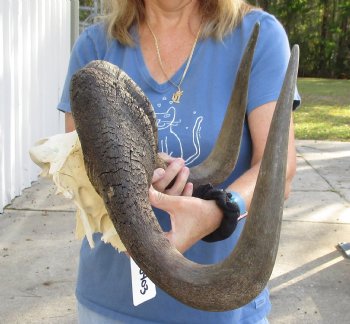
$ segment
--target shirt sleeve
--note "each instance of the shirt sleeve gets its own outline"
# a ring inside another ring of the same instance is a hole
[[[61,98],[59,102],[57,107],[60,111],[65,112],[71,112],[70,101],[70,82],[73,75],[77,71],[82,68],[90,62],[99,58],[98,51],[95,42],[88,29],[86,29],[79,37],[76,42],[72,50],[70,58],[68,70]]]
[[[290,48],[288,39],[285,30],[273,15],[264,15],[260,22],[260,32],[255,52],[249,84],[249,91],[247,109],[248,115],[256,108],[267,103],[278,99],[282,86],[290,55]],[[300,97],[296,88],[293,108],[295,109],[300,103]]]

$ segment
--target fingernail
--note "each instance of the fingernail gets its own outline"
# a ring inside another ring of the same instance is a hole
[[[189,172],[188,173],[190,172],[188,167],[184,167],[183,170],[184,174],[185,173]]]
[[[165,173],[165,170],[160,168],[161,169],[156,169],[155,172],[158,177],[162,177]]]
[[[177,164],[180,165],[184,165],[185,161],[181,158],[177,158],[176,161]]]

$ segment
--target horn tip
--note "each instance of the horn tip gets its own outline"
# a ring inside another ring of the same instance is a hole
[[[298,44],[294,44],[296,45],[293,45],[292,50],[292,54],[297,55],[299,55],[300,51],[299,45]]]
[[[254,26],[253,33],[258,33],[260,29],[260,23],[261,22],[257,21]]]

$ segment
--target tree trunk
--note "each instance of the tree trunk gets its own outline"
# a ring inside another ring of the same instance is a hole
[[[346,78],[346,75],[349,75],[350,70],[349,66],[350,60],[348,56],[350,51],[350,47],[349,43],[350,41],[349,32],[350,34],[349,25],[349,20],[348,16],[345,12],[341,17],[339,26],[341,30],[338,41],[338,46],[336,61],[336,73],[338,78]]]
[[[329,0],[322,0],[321,2],[323,6],[320,33],[319,57],[319,66],[318,70],[321,75],[327,74],[328,68],[327,46],[328,38],[327,40],[328,35],[329,15]]]

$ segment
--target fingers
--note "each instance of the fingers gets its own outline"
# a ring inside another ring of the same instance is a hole
[[[159,168],[155,170],[154,171],[152,179],[152,184],[158,181],[164,176],[165,172],[165,170],[161,168]]]
[[[193,192],[193,184],[189,182],[188,184],[187,182],[182,193],[182,196],[192,196]]]
[[[151,183],[157,191],[164,192],[170,195],[181,195],[185,189],[188,177],[190,172],[189,168],[185,167],[185,163],[183,159],[179,158],[173,158],[169,156],[165,155],[165,160],[170,163],[166,169],[164,174],[160,177],[153,175],[155,180]],[[170,188],[167,187],[171,184]],[[188,190],[185,191],[188,193]]]
[[[158,155],[158,156],[168,164],[169,164],[175,160],[176,160],[176,158],[169,155],[163,152],[159,152]]]
[[[186,185],[190,172],[188,167],[182,166],[182,167],[179,171],[175,177],[175,181],[174,181],[169,189],[168,185],[164,191],[164,193],[171,195],[182,195],[183,192],[186,186]]]

